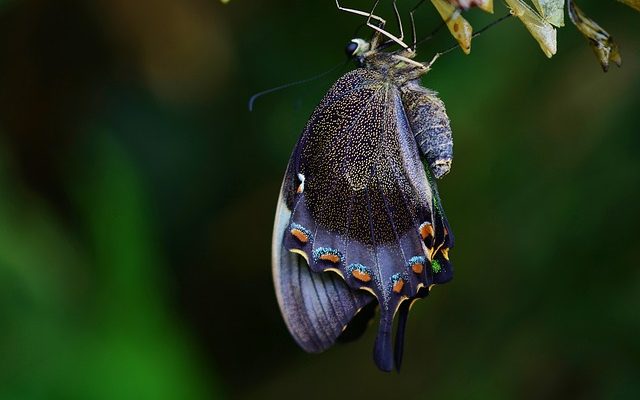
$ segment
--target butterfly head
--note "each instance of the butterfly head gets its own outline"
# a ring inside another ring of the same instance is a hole
[[[371,44],[365,40],[360,38],[354,38],[346,45],[345,50],[346,55],[350,59],[354,59],[358,65],[362,65],[364,60],[365,54],[371,50]]]

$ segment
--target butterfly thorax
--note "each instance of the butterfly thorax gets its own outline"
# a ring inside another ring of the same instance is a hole
[[[428,72],[429,68],[423,64],[413,60],[416,54],[414,51],[406,50],[399,52],[386,52],[380,51],[374,48],[365,52],[358,56],[356,60],[359,66],[376,71],[398,86],[401,86],[407,82],[417,79]]]
[[[401,55],[376,52],[363,59],[363,67],[369,69],[377,71],[398,86],[401,86],[407,82],[417,79],[423,75],[428,71],[423,65],[416,62],[410,58]]]

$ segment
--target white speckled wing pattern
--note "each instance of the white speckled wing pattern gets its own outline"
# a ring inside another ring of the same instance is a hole
[[[315,337],[326,328],[327,314],[322,308],[305,307],[304,321],[292,316],[298,314],[302,304],[311,304],[304,296],[291,295],[294,291],[307,288],[309,284],[301,281],[299,289],[289,276],[305,276],[307,280],[331,275],[331,288],[340,287],[335,294],[329,295],[336,304],[345,302],[347,311],[328,325],[333,327],[346,324],[370,298],[368,292],[377,298],[380,308],[380,322],[374,350],[374,358],[379,368],[388,372],[393,368],[392,327],[395,314],[400,309],[401,320],[396,337],[395,364],[398,369],[401,358],[404,324],[410,300],[428,295],[428,288],[435,283],[444,283],[452,278],[452,270],[448,260],[448,250],[453,244],[453,238],[440,204],[435,183],[423,166],[410,121],[419,108],[402,102],[401,89],[374,70],[360,68],[346,74],[338,80],[315,110],[293,152],[283,184],[274,237],[274,274],[280,305],[290,331],[306,351],[317,351],[326,348],[326,344],[337,337],[335,330],[321,334],[328,339],[319,346],[304,346],[300,337]],[[299,254],[307,261],[309,268],[296,261]],[[337,280],[334,273],[340,275],[343,280]]]

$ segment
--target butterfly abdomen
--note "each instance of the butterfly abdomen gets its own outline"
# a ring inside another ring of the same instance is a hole
[[[436,93],[421,86],[419,81],[411,81],[401,87],[402,98],[410,125],[421,153],[425,157],[434,176],[440,178],[449,172],[453,157],[453,142],[449,119],[443,102],[438,98]]]

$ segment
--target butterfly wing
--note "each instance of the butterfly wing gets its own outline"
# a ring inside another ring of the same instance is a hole
[[[279,212],[279,227],[274,238],[274,249],[282,239],[274,264],[274,271],[280,271],[281,286],[275,285],[282,298],[286,290],[281,272],[293,264],[283,254],[300,254],[308,264],[313,276],[334,272],[341,276],[355,297],[367,292],[377,297],[381,315],[374,353],[375,361],[381,370],[391,370],[393,363],[391,340],[393,319],[402,301],[424,296],[436,277],[431,269],[437,246],[441,247],[446,241],[447,221],[439,214],[433,184],[428,179],[402,103],[399,89],[386,81],[379,73],[365,69],[357,69],[343,76],[327,94],[310,119],[292,155],[281,197],[287,212]],[[294,314],[288,309],[295,307],[281,299],[284,315]],[[303,270],[304,265],[298,263],[295,268]]]
[[[285,175],[277,208],[273,236],[272,253],[273,277],[278,301],[284,319],[288,329],[296,341],[306,352],[320,352],[332,346],[355,315],[366,305],[373,301],[373,296],[364,292],[355,292],[347,286],[343,280],[335,274],[318,274],[311,271],[303,257],[284,248],[283,243],[284,234],[290,224],[291,206],[286,203],[295,179],[289,166]]]
[[[449,259],[448,252],[454,245],[454,237],[442,206],[435,178],[440,178],[449,172],[453,159],[453,141],[449,118],[443,102],[437,97],[437,93],[420,85],[420,80],[408,81],[401,88],[401,96],[407,116],[421,155],[427,164],[426,172],[433,194],[434,228],[434,243],[427,243],[431,250],[432,268],[434,279],[433,283],[438,284],[445,283],[453,278],[453,271]]]

